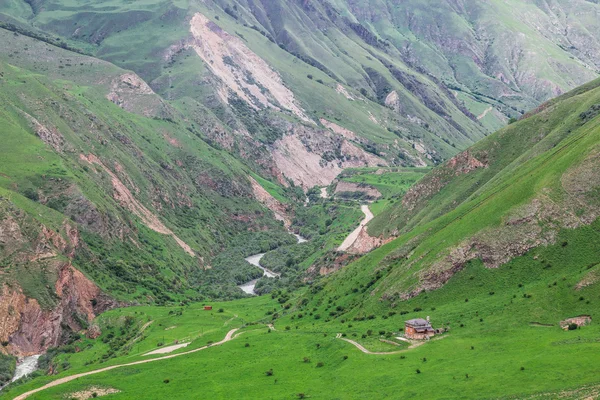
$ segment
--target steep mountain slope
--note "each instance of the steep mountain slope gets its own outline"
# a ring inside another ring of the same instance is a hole
[[[28,399],[64,398],[92,388],[111,388],[115,398],[194,398],[201,386],[203,395],[213,398],[275,398],[332,397],[353,399],[426,397],[435,399],[596,398],[600,392],[598,357],[600,327],[596,321],[600,299],[600,174],[600,79],[546,103],[520,121],[496,133],[428,173],[404,195],[402,204],[392,203],[380,214],[391,220],[399,237],[325,278],[313,280],[295,292],[276,290],[268,296],[211,304],[220,310],[215,314],[203,310],[204,303],[173,307],[137,307],[111,311],[94,320],[101,332],[100,338],[76,338],[71,345],[53,350],[45,364],[56,377],[39,377],[8,388],[7,397],[42,388]],[[399,340],[405,320],[428,317],[437,331],[431,341]],[[180,349],[168,359],[137,363],[150,357],[146,353],[167,343],[180,343],[181,338],[191,342],[186,350]],[[44,388],[48,382],[90,371],[95,373]],[[356,178],[378,180],[365,171]],[[225,337],[233,340],[205,346]],[[279,257],[294,255],[289,247]],[[141,337],[135,346],[128,340]],[[181,354],[190,348],[200,352]],[[120,366],[107,372],[103,368]]]
[[[238,297],[243,294],[234,286],[257,276],[258,272],[243,261],[243,257],[260,250],[264,244],[290,243],[295,240],[257,199],[250,183],[249,170],[226,152],[212,147],[201,139],[200,128],[162,100],[136,75],[103,61],[69,52],[43,42],[0,29],[3,50],[0,54],[0,84],[2,136],[0,151],[0,224],[1,339],[13,353],[36,353],[63,341],[69,330],[80,331],[98,313],[118,304],[116,300],[149,302],[183,301],[208,297]],[[237,253],[220,253],[231,246],[238,246]]]
[[[35,32],[47,31],[64,39],[66,45],[78,47],[135,72],[148,82],[149,86],[197,122],[208,139],[240,157],[284,185],[290,180],[305,187],[329,184],[343,168],[382,165],[424,166],[446,159],[540,102],[594,78],[598,69],[597,4],[581,0],[530,3],[519,0],[508,2],[468,2],[312,1],[290,2],[256,1],[151,1],[142,3],[98,2],[65,3],[61,0],[42,0],[28,3],[16,0],[1,5],[0,17],[17,29]]]
[[[332,287],[339,285],[350,286],[358,270],[363,280],[373,276],[372,298],[394,303],[439,288],[471,262],[480,263],[489,268],[497,268],[520,256],[531,254],[531,250],[557,244],[565,231],[581,229],[595,222],[600,214],[599,202],[598,157],[600,134],[600,81],[597,80],[540,107],[528,117],[492,135],[435,169],[410,189],[401,202],[391,206],[375,218],[368,227],[372,236],[383,234],[398,236],[396,240],[367,256],[347,270],[333,277]],[[574,273],[580,267],[591,267],[599,261],[592,257],[589,265],[573,265]],[[583,246],[594,244],[594,238],[589,236],[590,243],[579,243]],[[570,245],[569,240],[563,240],[563,248]]]

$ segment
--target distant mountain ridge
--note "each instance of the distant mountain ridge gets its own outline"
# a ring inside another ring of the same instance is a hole
[[[32,3],[16,0],[0,6],[0,17],[18,26],[59,35],[66,43],[136,72],[156,92],[203,127],[205,137],[255,165],[261,172],[286,185],[288,178],[304,187],[330,183],[344,163],[359,167],[380,164],[422,165],[439,163],[542,102],[596,77],[600,68],[597,4],[581,0],[486,2],[477,1],[395,2],[382,0],[358,1],[190,1],[176,3],[158,0],[141,4],[118,3],[105,7],[101,3],[67,6],[60,0],[40,0]],[[329,124],[334,124],[352,133],[355,138],[344,137]],[[214,50],[228,48],[215,59]],[[295,154],[313,153],[308,157],[294,158]],[[310,177],[315,174],[325,176],[321,181]]]

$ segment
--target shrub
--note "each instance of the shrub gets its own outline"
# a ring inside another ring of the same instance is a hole
[[[307,78],[312,80],[313,79],[313,75],[309,74],[308,73]]]
[[[519,369],[522,371],[526,370],[525,369],[523,366]]]
[[[245,343],[245,346],[246,348],[251,346],[250,345],[249,343]]]
[[[163,382],[166,384],[167,384],[171,381],[169,379],[165,379]]]
[[[416,369],[416,373],[419,374],[421,373],[420,369]]]
[[[568,330],[576,330],[578,327],[578,325],[574,323],[572,323],[568,325]]]
[[[346,356],[345,354],[343,357],[343,360],[347,360],[348,358],[347,354]]]
[[[306,396],[304,393],[298,393],[297,396],[299,399],[303,399],[307,397]]]
[[[219,308],[218,311],[219,313],[223,313],[224,311],[224,309],[223,308]]]
[[[306,357],[304,357],[303,360],[304,363],[310,363],[310,358]]]
[[[318,368],[320,368],[324,366],[324,363],[322,362],[318,362],[316,366]]]
[[[266,374],[264,375],[269,376],[273,376],[273,374],[274,374],[272,369],[270,369],[264,373]]]

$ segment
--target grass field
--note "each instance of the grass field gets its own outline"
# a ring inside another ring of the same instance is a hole
[[[141,322],[152,319],[145,338],[128,354],[101,364],[82,365],[84,361],[98,356],[103,350],[99,346],[59,359],[71,362],[71,368],[56,377],[140,358],[139,354],[152,349],[165,335],[165,343],[203,333],[188,349],[222,338],[227,330],[255,320],[259,325],[247,324],[243,334],[229,343],[179,358],[125,368],[84,378],[34,395],[32,399],[62,399],[70,393],[92,386],[121,389],[113,398],[134,399],[143,396],[150,399],[169,397],[181,399],[205,396],[212,398],[293,398],[301,393],[314,398],[396,398],[426,393],[429,398],[468,398],[473,399],[522,398],[535,393],[546,393],[545,398],[552,398],[561,390],[599,384],[597,354],[600,347],[600,331],[597,322],[575,331],[564,331],[557,325],[561,319],[582,314],[596,314],[600,300],[596,284],[579,291],[573,289],[577,281],[595,269],[573,268],[596,257],[598,234],[596,226],[567,233],[568,246],[557,245],[537,250],[498,269],[488,269],[475,262],[459,273],[443,288],[394,305],[363,303],[361,292],[354,293],[349,286],[330,286],[317,294],[306,304],[297,297],[290,297],[282,304],[268,296],[226,303],[214,303],[212,312],[201,311],[201,304],[177,308],[139,307],[109,312],[101,318],[104,324],[129,314]],[[374,351],[395,351],[404,349],[381,343],[378,336],[401,331],[405,319],[429,315],[435,327],[450,327],[449,332],[419,347],[391,355],[367,355],[335,336],[340,333]],[[40,377],[6,393],[11,396],[50,381],[48,377]],[[270,331],[264,324],[273,317],[262,314],[273,307],[282,315],[274,321],[275,330]],[[578,241],[577,235],[593,238],[586,244]]]

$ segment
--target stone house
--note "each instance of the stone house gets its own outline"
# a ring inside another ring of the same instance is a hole
[[[419,318],[405,321],[405,337],[409,339],[420,339],[418,340],[428,339],[435,335],[435,331],[432,327],[428,319],[427,320]]]

